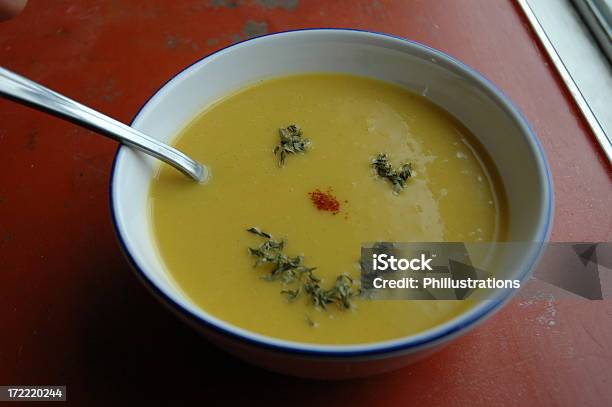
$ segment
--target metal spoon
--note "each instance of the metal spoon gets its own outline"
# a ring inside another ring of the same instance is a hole
[[[196,181],[201,182],[207,178],[208,172],[205,167],[174,148],[140,132],[122,123],[38,84],[8,70],[0,67],[0,96],[7,98],[85,127],[150,155],[163,161],[187,175]]]

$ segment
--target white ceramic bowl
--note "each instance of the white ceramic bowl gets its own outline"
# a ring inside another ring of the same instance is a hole
[[[278,33],[246,41],[221,50],[195,63],[173,77],[146,102],[133,121],[132,126],[162,141],[169,142],[195,116],[214,101],[254,81],[284,75],[308,72],[342,72],[383,80],[420,93],[452,114],[468,127],[488,151],[500,172],[508,195],[510,215],[509,240],[543,242],[548,238],[552,212],[552,190],[549,172],[542,149],[525,120],[509,100],[494,86],[471,68],[438,51],[416,43],[386,35],[353,30],[316,29]],[[326,378],[344,378],[370,375],[398,368],[425,355],[473,327],[500,307],[507,298],[483,302],[450,321],[420,334],[389,341],[353,346],[323,346],[279,340],[250,332],[222,321],[193,304],[172,282],[155,247],[148,214],[147,195],[151,179],[158,162],[129,148],[119,147],[113,166],[110,191],[113,220],[122,248],[142,281],[166,304],[215,343],[239,357],[274,371],[300,376]],[[539,256],[539,245],[533,245],[534,249],[506,264],[517,270],[518,278],[525,279]]]

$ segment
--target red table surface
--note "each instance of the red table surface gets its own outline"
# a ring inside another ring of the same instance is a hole
[[[82,406],[132,400],[193,400],[205,405],[236,398],[247,402],[332,405],[570,405],[597,406],[612,405],[612,302],[514,301],[495,316],[432,357],[399,371],[366,379],[341,382],[317,382],[278,376],[249,366],[221,352],[176,319],[145,290],[131,272],[112,232],[108,200],[109,171],[117,144],[75,126],[3,100],[0,109],[0,384],[66,384],[69,401]],[[0,25],[0,64],[127,123],[147,98],[170,76],[199,58],[233,42],[264,33],[307,27],[349,27],[390,33],[435,47],[475,67],[510,96],[528,118],[546,151],[555,183],[555,215],[552,241],[607,241],[612,237],[612,191],[609,166],[592,135],[515,3],[504,0],[367,0],[325,1],[321,0],[75,1],[32,1],[20,17]]]

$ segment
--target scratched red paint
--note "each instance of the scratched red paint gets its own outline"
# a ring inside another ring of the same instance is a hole
[[[5,101],[0,103],[0,384],[68,384],[69,400],[80,405],[104,404],[104,400],[129,400],[181,398],[214,402],[230,395],[248,401],[330,405],[496,405],[612,405],[610,357],[612,303],[608,302],[513,303],[477,329],[424,362],[384,376],[344,383],[318,383],[279,377],[242,364],[215,349],[163,309],[138,283],[120,252],[111,229],[107,198],[108,175],[116,144],[91,133]],[[21,17],[0,25],[0,64],[127,122],[147,97],[175,72],[212,51],[249,36],[302,27],[349,27],[382,31],[419,41],[455,56],[484,73],[518,104],[534,127],[548,155],[554,178],[556,196],[554,241],[598,241],[612,238],[610,169],[576,109],[512,1],[449,0],[431,1],[346,0],[342,1],[306,0],[245,0],[110,2],[58,0],[51,2],[31,1]]]

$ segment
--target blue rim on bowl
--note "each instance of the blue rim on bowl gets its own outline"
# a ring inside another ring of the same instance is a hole
[[[370,344],[350,345],[318,345],[286,341],[260,335],[227,324],[223,326],[219,323],[196,314],[179,304],[152,281],[130,252],[118,224],[115,203],[114,187],[118,161],[126,147],[119,145],[112,164],[109,191],[112,222],[121,248],[138,276],[149,288],[176,312],[191,322],[242,342],[275,351],[301,355],[343,358],[359,356],[381,356],[429,347],[455,336],[489,316],[512,296],[512,292],[508,292],[502,297],[484,302],[475,313],[462,318],[463,314],[456,318],[442,325],[443,329],[433,328],[422,333],[398,339]],[[529,261],[529,267],[525,268],[520,276],[520,281],[525,281],[538,259],[544,244],[548,239],[551,227],[553,198],[551,177],[542,146],[523,116],[506,95],[481,74],[472,68],[442,52],[414,41],[387,34],[355,29],[331,28],[312,28],[274,33],[240,42],[221,49],[194,62],[170,78],[142,105],[132,120],[132,124],[136,121],[144,108],[167,85],[183,75],[191,68],[226,50],[248,42],[259,41],[264,38],[295,33],[317,31],[327,32],[332,31],[359,33],[365,35],[372,35],[405,43],[430,53],[436,58],[456,66],[464,74],[481,85],[483,91],[508,114],[528,137],[527,140],[533,151],[538,153],[534,157],[540,174],[545,175],[545,212],[538,226],[538,237],[533,241],[541,244]]]

